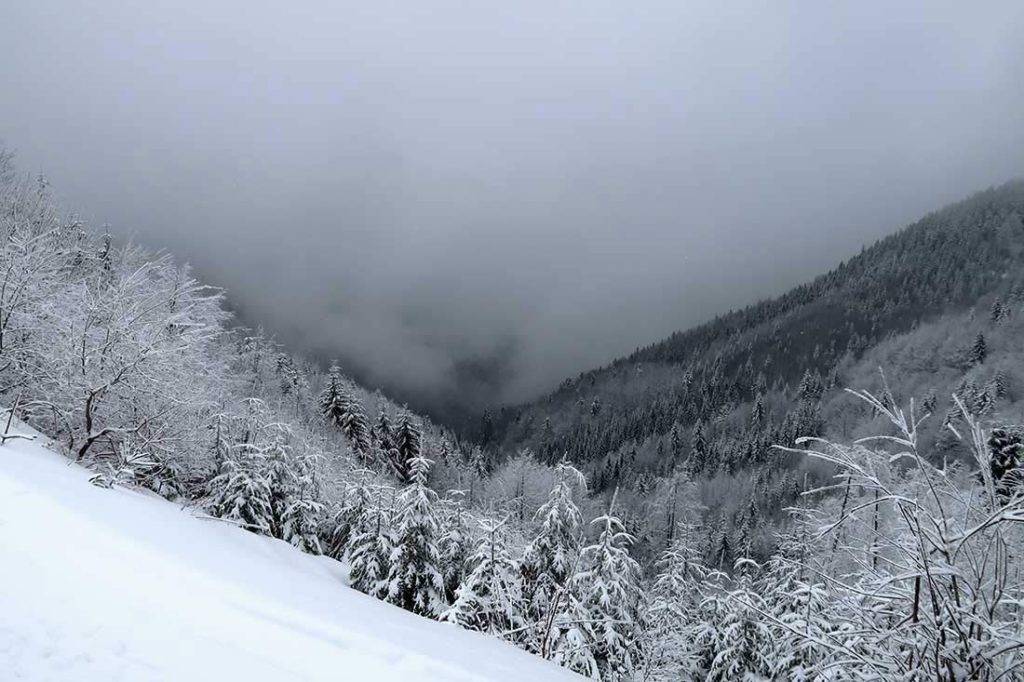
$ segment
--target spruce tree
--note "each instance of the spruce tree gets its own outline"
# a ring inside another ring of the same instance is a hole
[[[573,498],[573,490],[585,487],[584,475],[564,459],[556,468],[557,482],[550,492],[548,500],[538,509],[535,517],[540,523],[539,533],[526,548],[522,562],[523,590],[532,623],[542,623],[551,609],[560,606],[552,603],[555,597],[572,577],[580,547],[582,516]]]
[[[371,446],[374,452],[373,459],[384,464],[390,469],[392,462],[398,458],[394,451],[394,430],[388,414],[387,408],[383,401],[378,405],[378,419],[371,429]]]
[[[815,667],[825,654],[819,642],[828,641],[832,627],[827,614],[827,599],[824,584],[809,582],[810,574],[805,568],[810,540],[805,525],[801,523],[801,533],[791,532],[779,535],[778,547],[755,586],[758,594],[762,597],[765,611],[768,615],[771,646],[768,658],[771,672],[775,679],[813,679]]]
[[[987,358],[988,352],[986,340],[982,332],[978,332],[974,343],[971,350],[970,359],[975,364],[983,364]]]
[[[339,368],[335,363],[329,370],[327,386],[321,394],[319,402],[321,411],[327,421],[341,431],[358,456],[365,460],[371,459],[370,433],[366,417],[361,405],[352,395],[350,389],[341,377]]]
[[[570,670],[592,679],[601,679],[601,671],[594,654],[597,645],[595,635],[590,622],[590,612],[577,596],[572,589],[566,589],[560,603],[559,609],[550,616],[550,627],[546,627],[546,638],[542,645],[541,655]]]
[[[468,629],[484,632],[514,641],[522,641],[525,619],[522,610],[524,603],[521,587],[519,566],[510,556],[500,530],[503,523],[486,520],[480,523],[482,534],[470,562],[473,569],[456,592],[455,601],[445,614],[444,619]]]
[[[275,442],[263,447],[254,447],[257,453],[257,458],[262,464],[266,473],[266,477],[270,487],[271,534],[278,539],[284,539],[283,530],[284,516],[290,500],[294,494],[295,480],[292,465],[288,458],[288,447],[282,443]]]
[[[761,394],[757,394],[751,413],[750,424],[752,429],[756,430],[761,428],[765,421],[766,415],[766,411],[764,403],[764,396]]]
[[[426,486],[426,482],[430,461],[417,455],[410,460],[409,472],[410,482],[400,493],[390,568],[387,580],[387,600],[405,609],[424,616],[435,617],[441,613],[444,607],[444,581],[439,567],[440,557],[437,545],[439,530],[435,510],[436,494]]]
[[[692,646],[692,631],[701,608],[705,583],[710,572],[701,561],[695,547],[695,533],[692,527],[681,523],[669,548],[661,555],[656,565],[658,572],[651,589],[649,606],[646,619],[648,627],[648,665],[675,679],[687,679],[695,675]]]
[[[717,653],[712,661],[706,677],[707,682],[728,682],[746,679],[766,679],[771,675],[773,666],[770,656],[772,645],[771,632],[763,615],[765,608],[764,601],[754,588],[753,579],[759,568],[755,562],[741,557],[734,566],[735,586],[728,594],[724,617],[714,624],[718,633]]]
[[[324,554],[338,560],[343,560],[352,536],[358,531],[361,520],[370,501],[370,491],[363,477],[345,486],[340,504],[336,507],[333,514],[329,520],[325,522],[324,537]]]
[[[319,501],[311,462],[304,458],[298,458],[292,462],[290,485],[285,497],[281,521],[281,539],[307,553],[318,555],[323,553],[318,533],[324,506]]]
[[[270,535],[272,531],[271,487],[268,478],[258,465],[258,461],[247,451],[240,449],[234,456],[228,455],[223,461],[220,472],[209,484],[213,494],[211,513],[218,517],[233,521],[254,532]]]
[[[338,365],[333,363],[329,370],[326,386],[319,396],[319,406],[326,421],[338,428],[345,420],[350,408],[349,402],[344,391],[343,382]]]
[[[462,585],[467,573],[467,565],[474,548],[467,525],[467,517],[460,497],[462,491],[451,491],[450,497],[442,507],[441,536],[439,542],[439,548],[442,571],[445,587],[445,600],[448,604],[454,602],[457,589]]]
[[[691,468],[696,471],[699,471],[708,465],[710,457],[709,454],[709,445],[703,420],[697,420],[693,428],[691,439]]]
[[[395,429],[391,465],[393,471],[401,483],[408,483],[412,480],[411,461],[421,455],[421,434],[408,412],[403,412]]]
[[[1003,305],[997,297],[993,302],[990,311],[990,320],[993,325],[998,325],[1003,319],[1005,314]]]
[[[387,492],[384,486],[378,486],[366,496],[372,499],[364,506],[351,536],[346,553],[350,566],[349,581],[353,588],[379,599],[388,599],[388,578],[391,566],[391,556],[394,549],[394,543],[389,528],[391,520],[389,511],[383,503]]]
[[[582,570],[574,577],[575,587],[590,617],[590,621],[595,640],[593,654],[604,680],[630,680],[642,656],[641,637],[643,625],[640,608],[642,594],[639,586],[640,568],[627,549],[634,541],[633,536],[626,532],[621,520],[610,511],[591,522],[601,530],[597,541],[582,550]]]

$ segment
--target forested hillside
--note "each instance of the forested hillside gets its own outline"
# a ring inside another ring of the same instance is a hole
[[[138,489],[161,496],[194,513],[288,543],[296,551],[336,559],[352,588],[417,615],[491,635],[571,669],[612,679],[640,664],[640,650],[632,651],[642,622],[641,572],[617,517],[597,510],[579,473],[568,462],[553,467],[522,457],[489,471],[479,448],[464,450],[444,430],[384,397],[357,386],[336,365],[325,368],[288,352],[264,332],[237,326],[225,309],[225,293],[205,286],[173,258],[91,230],[72,214],[64,214],[53,200],[46,180],[19,176],[10,155],[0,151],[0,403],[4,408],[0,444],[45,435],[52,448],[92,472],[88,480],[98,487]],[[39,432],[30,437],[11,429],[19,420]],[[2,561],[27,562],[29,557],[5,556]],[[611,590],[614,599],[596,598]]]
[[[1024,185],[1008,185],[936,214],[787,297],[732,314],[568,383],[548,399],[486,423],[486,452],[352,382],[337,365],[325,368],[289,353],[262,332],[237,327],[224,308],[224,293],[207,288],[171,258],[92,231],[54,205],[45,182],[17,176],[8,156],[0,155],[0,470],[10,491],[1,523],[18,526],[0,566],[17,565],[16,575],[73,576],[84,594],[129,594],[111,585],[112,575],[147,576],[172,563],[159,595],[133,583],[156,603],[180,603],[211,623],[232,622],[238,607],[200,608],[190,590],[205,555],[161,532],[200,537],[194,526],[167,520],[181,511],[283,542],[243,543],[224,533],[217,553],[237,544],[241,563],[271,547],[284,564],[314,566],[302,553],[324,557],[317,590],[294,590],[292,573],[267,566],[242,574],[231,556],[212,563],[207,594],[231,595],[257,573],[265,593],[303,602],[315,612],[361,608],[359,596],[331,588],[335,579],[383,602],[302,629],[302,650],[320,652],[301,664],[314,675],[349,674],[356,655],[324,645],[323,631],[334,641],[374,641],[385,654],[367,665],[391,669],[415,647],[431,647],[437,627],[395,609],[489,635],[588,677],[602,680],[873,679],[1012,679],[1024,663],[1024,583],[1016,569],[1024,542],[1020,361],[1024,354],[1024,315],[1018,267]],[[102,656],[96,669],[121,668],[124,646],[109,636],[119,630],[148,643],[137,668],[211,670],[264,668],[245,632],[268,631],[254,622],[223,635],[229,646],[204,648],[209,660],[181,662],[167,656],[161,619],[135,619],[125,603],[88,609],[88,618],[114,618],[103,638],[84,639],[74,613],[19,593],[0,632],[0,663],[17,672]],[[46,528],[93,518],[156,546],[141,554],[132,540],[108,545],[139,571],[104,572],[106,533],[82,533],[81,567],[49,545],[63,542]],[[83,478],[98,487],[135,490],[176,504],[131,505],[120,491],[82,490]],[[63,477],[53,451],[89,470]],[[309,604],[312,593],[338,596],[338,604]],[[362,624],[363,615],[413,631]],[[852,396],[837,390],[843,383],[872,390]],[[479,676],[501,676],[481,663]],[[277,635],[258,641],[282,647]]]
[[[496,457],[528,447],[544,462],[565,456],[585,466],[597,491],[619,488],[642,496],[654,480],[681,468],[702,485],[709,520],[708,557],[718,556],[727,566],[733,548],[772,523],[799,492],[828,474],[773,451],[773,445],[792,445],[798,436],[825,434],[844,437],[864,429],[867,416],[846,410],[842,387],[880,386],[879,369],[889,372],[891,380],[922,364],[930,369],[911,383],[893,381],[942,420],[952,392],[988,392],[984,409],[990,412],[1009,407],[1017,396],[1006,387],[1014,383],[1021,355],[1015,321],[1024,300],[1024,269],[1019,258],[1024,245],[1024,181],[1014,181],[933,213],[864,250],[828,273],[777,298],[763,301],[635,351],[632,355],[564,382],[556,391],[537,402],[487,413],[474,436]],[[985,347],[999,342],[1006,355],[1005,367],[994,374],[995,359],[985,362]],[[920,357],[893,359],[891,348],[918,347]],[[917,341],[926,333],[942,341],[922,349]],[[770,533],[760,533],[761,552],[769,551]]]

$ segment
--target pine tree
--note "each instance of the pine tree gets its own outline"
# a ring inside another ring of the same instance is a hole
[[[757,491],[753,490],[745,507],[740,513],[737,525],[737,531],[734,546],[741,555],[750,556],[755,534],[761,522],[761,517],[757,503]]]
[[[709,674],[716,659],[722,649],[722,637],[719,625],[724,622],[731,607],[727,589],[728,577],[720,571],[711,569],[708,572],[699,589],[699,603],[696,610],[681,626],[686,648],[683,652],[673,652],[685,656],[683,664],[690,668],[689,677],[695,680],[711,679]]]
[[[440,559],[437,544],[439,530],[434,507],[437,495],[426,486],[426,482],[430,461],[417,455],[411,459],[409,469],[410,482],[399,495],[399,504],[387,588],[387,601],[420,615],[434,617],[441,613],[444,607],[444,580],[439,568]]]
[[[790,532],[779,536],[778,548],[768,563],[763,574],[755,584],[756,590],[763,599],[764,608],[769,617],[768,622],[771,645],[768,659],[774,679],[812,679],[815,667],[824,655],[819,642],[827,641],[831,627],[826,611],[827,603],[824,585],[807,582],[808,575],[805,569],[809,540],[805,525],[801,523],[801,533]]]
[[[823,386],[821,377],[817,370],[812,371],[808,368],[805,372],[798,387],[797,396],[800,401],[813,402],[820,400],[823,392]]]
[[[462,491],[452,491],[459,494],[455,495],[450,492],[451,497],[444,506],[444,510],[439,547],[442,571],[445,587],[445,601],[452,604],[455,599],[456,591],[466,578],[468,563],[473,550],[473,542],[466,524],[467,517],[460,497]]]
[[[225,457],[219,473],[210,483],[210,489],[214,492],[211,513],[218,517],[233,521],[254,532],[270,535],[272,531],[271,487],[268,479],[264,472],[259,469],[257,460],[252,454],[241,448],[236,455]]]
[[[612,510],[591,522],[601,529],[596,543],[583,549],[581,561],[583,568],[574,578],[574,586],[589,614],[595,641],[593,653],[603,680],[630,680],[643,653],[641,649],[641,634],[643,626],[640,610],[641,592],[639,587],[640,567],[626,549],[634,542],[634,537],[626,532],[620,519],[612,514]]]
[[[709,449],[709,445],[703,420],[697,420],[693,428],[691,439],[691,466],[695,471],[699,471],[708,465],[710,457]]]
[[[483,450],[478,446],[474,446],[470,453],[469,462],[471,469],[477,476],[482,478],[487,476],[488,471],[487,462]]]
[[[521,587],[519,565],[510,557],[500,530],[504,522],[480,521],[482,535],[470,562],[473,569],[456,592],[456,599],[444,615],[444,619],[468,629],[484,632],[514,641],[522,640],[525,619],[522,610],[524,603]]]
[[[691,634],[701,607],[705,582],[710,572],[702,563],[694,546],[695,531],[689,525],[681,525],[674,533],[673,542],[657,561],[658,573],[651,588],[650,603],[647,613],[648,666],[661,672],[672,679],[688,679],[696,675]]]
[[[351,406],[351,400],[346,394],[340,373],[340,369],[336,364],[332,364],[329,370],[327,381],[327,385],[319,397],[319,405],[322,413],[327,422],[338,428],[345,422]]]
[[[335,363],[329,370],[327,386],[321,394],[319,401],[321,411],[327,421],[341,431],[359,457],[368,461],[372,459],[369,427],[361,405],[352,395],[349,388],[341,377],[339,368]]]
[[[678,428],[678,424],[673,424],[670,434],[670,444],[672,452],[672,457],[674,461],[681,456],[682,448],[682,440],[679,434]]]
[[[285,494],[280,524],[282,539],[305,552],[316,555],[323,553],[318,533],[323,506],[318,499],[316,484],[311,463],[306,458],[299,458],[292,461],[289,473],[289,484]]]
[[[767,679],[773,667],[769,655],[771,648],[771,633],[762,614],[765,609],[764,602],[753,586],[753,576],[759,568],[755,562],[741,557],[735,565],[736,586],[728,593],[727,604],[722,620],[714,624],[718,633],[718,651],[711,663],[706,679],[710,682],[728,682],[746,679]]]
[[[1003,319],[1005,314],[1003,305],[997,297],[993,302],[990,311],[990,320],[993,325],[998,325]]]
[[[566,589],[560,603],[559,610],[551,614],[551,625],[548,629],[541,653],[545,657],[566,668],[592,679],[601,679],[601,671],[594,654],[597,647],[595,635],[591,626],[589,610],[579,599],[572,589]]]
[[[973,346],[972,347],[970,357],[971,361],[975,364],[983,364],[987,358],[988,352],[986,340],[982,332],[978,332]]]
[[[442,436],[440,442],[438,456],[440,462],[445,465],[450,465],[454,459],[450,445],[448,441],[447,437]]]
[[[360,402],[354,398],[350,398],[348,415],[341,425],[341,429],[357,455],[367,463],[373,463],[369,424]]]
[[[351,536],[346,554],[350,565],[349,581],[353,588],[379,599],[388,599],[388,580],[394,543],[389,530],[391,518],[388,509],[383,505],[386,492],[384,486],[377,486],[370,495],[372,501],[365,505]]]
[[[554,442],[555,438],[553,426],[550,417],[545,417],[540,436],[539,452],[541,457],[544,461],[550,461],[555,448]]]
[[[403,412],[396,427],[394,435],[394,446],[392,453],[391,467],[400,482],[405,483],[411,482],[411,461],[420,456],[421,444],[421,435],[408,412]]]
[[[1024,436],[1019,429],[1007,428],[997,428],[992,430],[986,445],[991,455],[990,468],[992,478],[997,494],[1004,500],[1010,498],[1016,491],[1024,489]]]
[[[733,552],[733,548],[726,525],[724,517],[720,514],[717,518],[715,523],[709,526],[708,549],[708,557],[710,564],[716,567],[720,570],[724,567],[726,567],[732,562]]]
[[[274,538],[283,539],[282,529],[284,513],[292,493],[293,479],[293,473],[290,464],[287,459],[287,446],[281,443],[275,442],[265,446],[253,446],[257,452],[270,488],[271,533]]]
[[[542,623],[552,608],[558,608],[552,601],[572,577],[580,547],[582,516],[573,498],[574,489],[585,489],[585,480],[582,473],[564,459],[556,468],[557,482],[550,492],[548,500],[538,509],[535,518],[540,521],[539,533],[526,548],[522,562],[523,590],[531,621],[535,623]]]
[[[752,429],[758,429],[763,426],[766,418],[766,411],[764,403],[764,396],[761,394],[757,394],[754,404],[752,408],[750,421]]]
[[[382,401],[378,408],[378,419],[371,429],[371,437],[372,447],[375,453],[373,460],[384,463],[390,468],[398,456],[395,452],[394,441],[394,430],[388,415],[387,408]]]

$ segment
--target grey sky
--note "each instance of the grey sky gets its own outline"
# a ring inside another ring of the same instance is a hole
[[[0,9],[0,138],[18,153],[23,170],[47,173],[66,205],[122,234],[178,252],[240,302],[247,313],[296,347],[345,358],[363,379],[433,408],[527,398],[580,371],[733,306],[780,291],[856,252],[863,243],[971,191],[1024,173],[1024,2],[606,2],[602,0],[494,2],[192,2],[88,2],[31,0]]]

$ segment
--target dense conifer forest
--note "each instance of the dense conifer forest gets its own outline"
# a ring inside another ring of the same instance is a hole
[[[1016,419],[1016,393],[1009,388],[1019,380],[1014,364],[1016,324],[1024,297],[1024,269],[1019,258],[1024,247],[1024,182],[1014,181],[933,213],[863,250],[828,273],[781,296],[724,314],[691,330],[678,332],[601,368],[578,375],[535,403],[490,410],[470,433],[495,458],[528,447],[543,462],[566,456],[583,466],[595,491],[634,490],[642,495],[654,480],[681,468],[704,488],[710,518],[726,534],[738,534],[744,526],[773,524],[809,483],[819,483],[831,473],[807,464],[805,458],[782,456],[773,446],[794,444],[797,437],[866,435],[876,424],[842,390],[848,386],[884,390],[881,369],[902,398],[913,398],[939,421],[956,412],[951,395],[962,395],[986,414]],[[756,542],[762,556],[773,544],[770,531]],[[946,337],[942,343],[923,347],[916,342],[923,337]],[[892,359],[890,349],[914,344],[914,350]],[[986,348],[998,339],[999,357],[986,358]],[[946,442],[945,449],[965,454]]]

